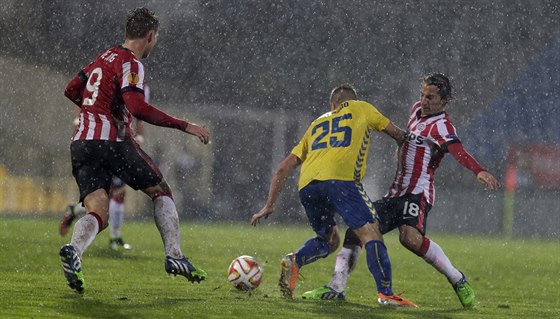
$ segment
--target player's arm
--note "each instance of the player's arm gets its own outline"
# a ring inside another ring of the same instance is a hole
[[[383,132],[387,134],[391,137],[396,141],[398,145],[402,145],[405,139],[405,131],[404,131],[395,125],[391,122],[389,122],[389,123],[385,129],[383,129]]]
[[[284,186],[287,179],[291,174],[294,169],[301,164],[301,160],[297,156],[293,154],[289,154],[278,166],[273,176],[270,184],[268,197],[267,201],[265,205],[259,212],[254,214],[251,219],[251,225],[256,226],[261,218],[263,217],[266,219],[273,212],[274,206]]]
[[[64,95],[79,107],[81,107],[82,101],[82,94],[88,80],[87,76],[84,71],[80,71],[77,75],[76,74],[68,84],[64,92]]]
[[[173,117],[145,102],[143,94],[136,91],[128,91],[123,94],[124,101],[128,109],[132,114],[132,115],[141,120],[157,126],[175,128],[195,136],[199,138],[204,144],[208,144],[210,137],[210,133],[204,126],[200,126],[196,124],[187,122],[187,121]]]
[[[478,181],[482,184],[486,186],[491,190],[496,190],[500,185],[496,178],[482,167],[471,154],[466,151],[460,141],[456,141],[447,145],[447,149],[458,162],[465,167],[473,172],[476,176]]]

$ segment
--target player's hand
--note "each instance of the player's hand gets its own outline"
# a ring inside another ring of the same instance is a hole
[[[500,185],[500,184],[497,180],[493,175],[486,171],[481,171],[477,176],[477,180],[482,184],[489,188],[490,190],[494,191],[498,189]]]
[[[202,125],[203,126],[193,123],[189,123],[186,129],[185,128],[185,132],[195,136],[198,137],[203,144],[208,144],[210,140],[210,133],[207,129],[206,126]]]
[[[256,213],[252,216],[250,224],[253,226],[257,226],[258,222],[259,224],[260,219],[264,217],[266,219],[273,211],[273,209],[266,206],[265,206],[257,213]]]

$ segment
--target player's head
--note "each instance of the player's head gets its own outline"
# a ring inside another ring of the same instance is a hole
[[[431,73],[424,77],[422,82],[428,85],[432,85],[436,86],[439,90],[439,94],[441,98],[448,101],[452,98],[452,87],[449,78],[445,75],[441,73]]]
[[[357,93],[355,89],[352,85],[348,84],[343,84],[336,87],[331,91],[330,100],[331,108],[333,109],[337,107],[341,103],[345,101],[352,100],[357,100]]]
[[[446,104],[452,99],[452,88],[448,77],[440,73],[432,73],[427,75],[422,79],[420,100],[422,109],[422,116],[432,115],[443,112]]]
[[[146,39],[147,41],[142,58],[146,57],[150,54],[151,50],[156,44],[157,40],[159,25],[159,20],[155,13],[144,7],[139,7],[132,10],[128,13],[125,31],[125,36],[127,40],[131,40]]]

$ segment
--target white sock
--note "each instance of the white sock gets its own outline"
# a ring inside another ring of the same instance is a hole
[[[174,201],[169,196],[159,196],[153,201],[154,205],[154,219],[163,241],[166,256],[169,256],[173,258],[182,258],[183,254],[180,248],[180,239],[179,218]]]
[[[457,282],[462,278],[462,274],[454,267],[439,245],[434,242],[435,241],[430,240],[430,244],[427,252],[422,258],[440,272],[446,276],[449,282],[453,284]]]
[[[75,225],[70,244],[78,251],[80,258],[87,248],[92,243],[96,236],[99,231],[99,225],[97,220],[94,216],[90,214],[86,214],[77,221]]]
[[[350,248],[342,247],[336,258],[336,262],[332,278],[328,286],[338,292],[342,292],[345,290],[349,276],[355,268],[360,256],[362,248],[357,245]]]
[[[124,204],[111,199],[109,205],[109,218],[110,234],[110,238],[121,238],[121,228],[123,223],[124,215]]]

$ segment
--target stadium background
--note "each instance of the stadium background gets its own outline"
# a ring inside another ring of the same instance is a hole
[[[77,189],[70,173],[69,141],[72,130],[73,105],[62,96],[66,83],[77,71],[107,47],[122,42],[123,21],[128,9],[145,4],[162,18],[159,42],[151,57],[144,61],[152,91],[152,103],[173,115],[208,124],[214,136],[211,146],[201,146],[196,140],[177,131],[147,126],[145,149],[157,160],[174,190],[180,212],[186,219],[246,221],[264,203],[272,170],[298,140],[311,119],[326,111],[331,87],[344,82],[355,84],[362,98],[371,102],[400,126],[405,127],[408,110],[418,96],[419,80],[426,72],[441,71],[451,76],[456,99],[447,107],[467,148],[505,184],[501,192],[487,194],[470,173],[448,157],[438,171],[436,207],[430,214],[430,231],[560,238],[560,149],[560,129],[557,112],[560,88],[560,5],[555,1],[425,1],[417,2],[353,1],[342,4],[338,1],[181,1],[174,3],[151,1],[4,1],[0,2],[0,214],[61,215],[67,203],[77,200]],[[378,134],[373,139],[365,185],[371,198],[383,195],[395,168],[393,143]],[[273,222],[300,222],[306,219],[298,202],[295,177],[290,180]],[[127,216],[149,217],[151,207],[142,194],[129,192]]]

